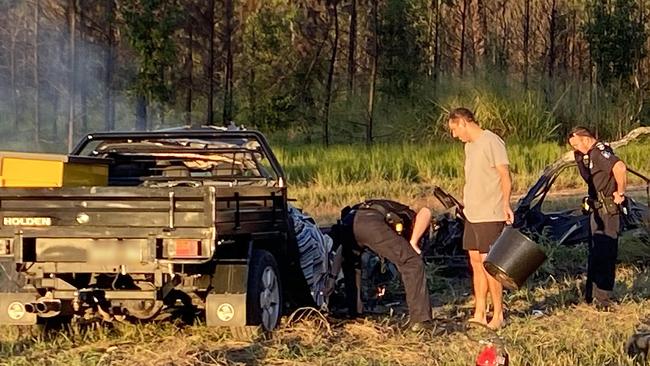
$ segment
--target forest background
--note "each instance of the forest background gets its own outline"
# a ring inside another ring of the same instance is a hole
[[[474,110],[482,124],[503,136],[509,145],[517,192],[525,188],[545,166],[567,149],[563,137],[574,124],[591,126],[606,140],[616,139],[635,127],[649,123],[650,62],[647,37],[650,1],[644,0],[85,0],[0,0],[0,147],[11,150],[63,152],[89,131],[158,129],[182,125],[226,125],[230,122],[267,133],[282,161],[300,203],[309,208],[324,204],[337,207],[368,196],[391,196],[409,201],[425,194],[432,185],[445,183],[453,192],[461,183],[462,145],[452,142],[443,124],[450,108],[464,105]],[[642,146],[621,153],[643,171],[649,167]]]

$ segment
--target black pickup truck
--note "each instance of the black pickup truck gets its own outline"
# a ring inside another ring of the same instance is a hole
[[[299,265],[299,252],[288,212],[286,180],[282,169],[263,135],[254,131],[228,131],[224,129],[202,128],[150,132],[102,133],[88,134],[71,152],[71,156],[97,159],[108,165],[108,182],[103,186],[43,188],[0,188],[0,324],[34,324],[40,319],[102,318],[107,319],[153,319],[171,308],[204,309],[206,324],[212,326],[260,326],[267,331],[276,327],[282,314],[293,307],[310,305],[313,301]]]

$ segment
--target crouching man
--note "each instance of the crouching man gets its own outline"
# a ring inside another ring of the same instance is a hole
[[[412,229],[417,221],[419,227],[428,226],[431,220],[431,215],[429,209],[423,209],[417,214],[407,206],[388,200],[370,200],[342,210],[341,222],[337,224],[338,238],[343,247],[343,269],[349,313],[354,317],[363,311],[358,289],[360,284],[360,255],[363,248],[368,248],[378,255],[385,258],[394,264],[400,273],[405,289],[410,318],[410,329],[416,331],[433,328],[430,301],[426,281],[423,261],[420,255],[419,243],[424,230],[420,230],[418,237],[412,237]]]

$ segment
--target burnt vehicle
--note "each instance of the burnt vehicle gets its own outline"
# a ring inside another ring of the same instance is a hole
[[[514,226],[534,235],[544,236],[545,240],[556,245],[575,245],[587,243],[589,239],[589,213],[581,207],[578,200],[576,207],[559,211],[548,210],[544,204],[557,179],[564,174],[571,175],[573,170],[578,180],[575,162],[561,160],[546,168],[540,177],[518,201],[514,209],[515,219]],[[463,214],[463,204],[453,196],[440,187],[434,187],[432,192],[444,209],[432,219],[428,237],[423,239],[423,259],[429,263],[434,263],[438,266],[437,273],[448,276],[467,275],[468,256],[462,247],[462,242],[465,218]],[[362,259],[365,291],[361,294],[364,301],[372,305],[378,303],[385,294],[385,288],[398,277],[396,269],[386,260],[366,251],[366,257]],[[627,214],[623,215],[623,232],[641,229],[647,234],[647,226],[650,221],[649,205],[629,196],[625,207]],[[628,167],[628,172],[645,183],[646,198],[650,204],[650,179]]]
[[[574,207],[558,211],[548,211],[544,205],[545,201],[552,189],[553,185],[562,174],[570,174],[572,170],[577,170],[573,161],[561,161],[546,168],[538,180],[519,200],[514,208],[515,220],[512,225],[531,233],[543,236],[549,241],[559,245],[574,245],[587,242],[589,238],[589,213],[578,204]],[[462,239],[464,218],[462,214],[462,204],[451,195],[437,186],[433,192],[435,197],[439,200],[445,209],[443,213],[434,218],[430,232],[429,241],[424,251],[425,260],[440,261],[448,266],[467,266],[465,255],[462,249]],[[631,197],[627,198],[625,205],[626,214],[622,215],[623,219],[622,232],[643,228],[648,224],[650,216],[650,179],[632,169],[628,169],[629,173],[639,178],[646,184],[646,199],[645,203]]]
[[[35,324],[37,320],[81,318],[126,319],[154,319],[163,311],[176,308],[203,309],[208,326],[231,326],[235,329],[252,326],[273,330],[284,312],[294,307],[313,305],[313,299],[300,267],[299,251],[288,210],[287,187],[284,173],[264,136],[258,132],[204,128],[143,132],[88,134],[71,152],[69,159],[92,160],[94,169],[103,167],[106,175],[104,184],[51,187],[0,187],[0,261],[3,278],[0,296],[0,324]],[[82,175],[92,170],[87,168],[77,172]]]
[[[572,170],[577,170],[574,162],[563,161],[547,168],[538,180],[518,202],[514,211],[515,219],[513,226],[522,228],[526,231],[543,235],[552,242],[562,245],[573,245],[588,242],[590,230],[588,210],[580,205],[562,211],[544,211],[544,202],[557,178],[563,174],[568,174]],[[628,173],[641,179],[646,185],[646,204],[631,197],[627,197],[622,218],[622,232],[643,228],[648,224],[650,216],[650,179],[628,167]]]

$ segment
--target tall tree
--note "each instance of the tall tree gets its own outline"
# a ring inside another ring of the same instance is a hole
[[[88,92],[87,88],[88,84],[87,69],[88,58],[89,56],[87,40],[87,34],[89,31],[87,23],[90,20],[87,13],[88,2],[80,1],[78,5],[79,23],[79,37],[80,45],[79,50],[76,54],[75,64],[75,68],[80,71],[77,78],[79,97],[80,109],[81,129],[82,133],[87,133],[89,117],[88,112]],[[80,62],[82,66],[80,67]]]
[[[207,19],[207,25],[209,28],[208,35],[209,33],[208,42],[208,57],[206,70],[208,83],[207,110],[206,121],[207,125],[214,125],[215,121],[214,120],[214,76],[215,54],[214,50],[215,44],[215,0],[208,0]]]
[[[71,151],[74,145],[75,119],[75,106],[76,82],[77,71],[76,68],[76,28],[77,6],[77,0],[68,0],[67,14],[68,18],[69,55],[68,106],[68,133],[67,137],[68,147],[68,151]]]
[[[165,70],[175,62],[175,45],[171,36],[175,30],[178,9],[175,2],[163,0],[126,0],[123,4],[123,11],[126,34],[133,49],[137,56],[138,69],[135,81],[132,88],[136,95],[136,129],[141,130],[147,129],[147,111],[149,103],[156,102],[162,106],[171,99],[171,87],[165,77]]]
[[[366,144],[371,145],[373,141],[373,137],[374,117],[376,82],[378,70],[379,48],[379,27],[378,0],[372,0],[371,9],[372,37],[371,63],[370,78],[370,84],[368,92],[367,122],[366,129]]]
[[[333,81],[336,64],[336,60],[339,40],[339,32],[338,7],[338,0],[328,0],[328,10],[330,19],[330,23],[334,25],[334,39],[331,48],[331,56],[327,78],[326,91],[326,96],[324,106],[323,135],[323,142],[325,146],[329,146],[330,141],[329,128],[330,107],[332,96]]]
[[[115,65],[115,45],[116,47],[115,20],[116,16],[115,11],[115,0],[104,0],[105,8],[105,27],[106,45],[104,49],[104,75],[103,79],[104,97],[104,122],[106,131],[111,131],[115,129],[115,104],[113,92],[113,81]]]
[[[233,0],[224,0],[225,4],[224,38],[224,47],[226,56],[225,69],[224,94],[223,123],[227,125],[233,118],[233,87],[234,83],[233,78],[233,34],[234,30],[233,21]]]
[[[529,58],[530,24],[531,17],[530,14],[530,5],[531,0],[524,0],[523,33],[523,52],[524,64],[523,68],[524,88],[528,89],[529,63]]]
[[[40,5],[40,0],[36,0],[34,4],[34,35],[33,33],[34,41],[33,45],[34,51],[34,66],[33,70],[34,82],[34,141],[38,150],[40,146],[40,77],[39,70],[40,66],[39,57],[39,47]]]
[[[435,3],[435,10],[434,33],[433,60],[433,78],[437,83],[440,70],[440,56],[440,43],[441,15],[440,17],[441,9],[441,4],[440,0],[432,0],[432,3]]]
[[[348,51],[347,74],[347,81],[348,97],[352,95],[354,91],[354,85],[356,70],[356,51],[357,29],[357,0],[351,0],[350,4],[349,31]]]
[[[194,55],[193,51],[194,33],[194,18],[192,15],[192,8],[186,10],[186,20],[187,42],[186,46],[187,52],[185,62],[185,70],[187,87],[185,103],[185,121],[186,125],[192,125],[192,114],[193,92],[193,81]]]
[[[551,0],[551,4],[549,17],[548,22],[549,20],[548,33],[549,31],[548,40],[548,66],[547,71],[549,79],[553,80],[554,74],[554,68],[556,61],[556,46],[558,14],[557,0]]]
[[[647,35],[643,23],[639,21],[638,15],[639,9],[634,0],[591,0],[589,7],[591,15],[589,21],[585,26],[585,36],[589,44],[589,48],[592,59],[597,69],[597,77],[601,83],[606,84],[617,79],[625,81],[631,76],[638,61],[646,55],[645,44]]]
[[[459,72],[461,77],[463,76],[464,70],[465,56],[466,46],[465,44],[466,36],[468,5],[469,0],[462,0],[460,3],[460,16],[461,20],[460,25],[460,41],[459,50],[460,52],[458,64]]]
[[[11,97],[13,124],[15,130],[18,130],[19,124],[18,98],[17,75],[18,71],[17,52],[17,38],[19,34],[18,26],[18,22],[14,21],[9,28],[10,48],[9,52],[10,64],[9,68],[10,72],[10,85],[11,89],[10,91]]]
[[[388,0],[384,9],[379,27],[382,63],[380,69],[382,84],[382,92],[392,96],[400,96],[407,95],[413,84],[421,77],[423,54],[423,45],[419,41],[420,31],[415,24],[416,16],[413,5],[412,0]]]

